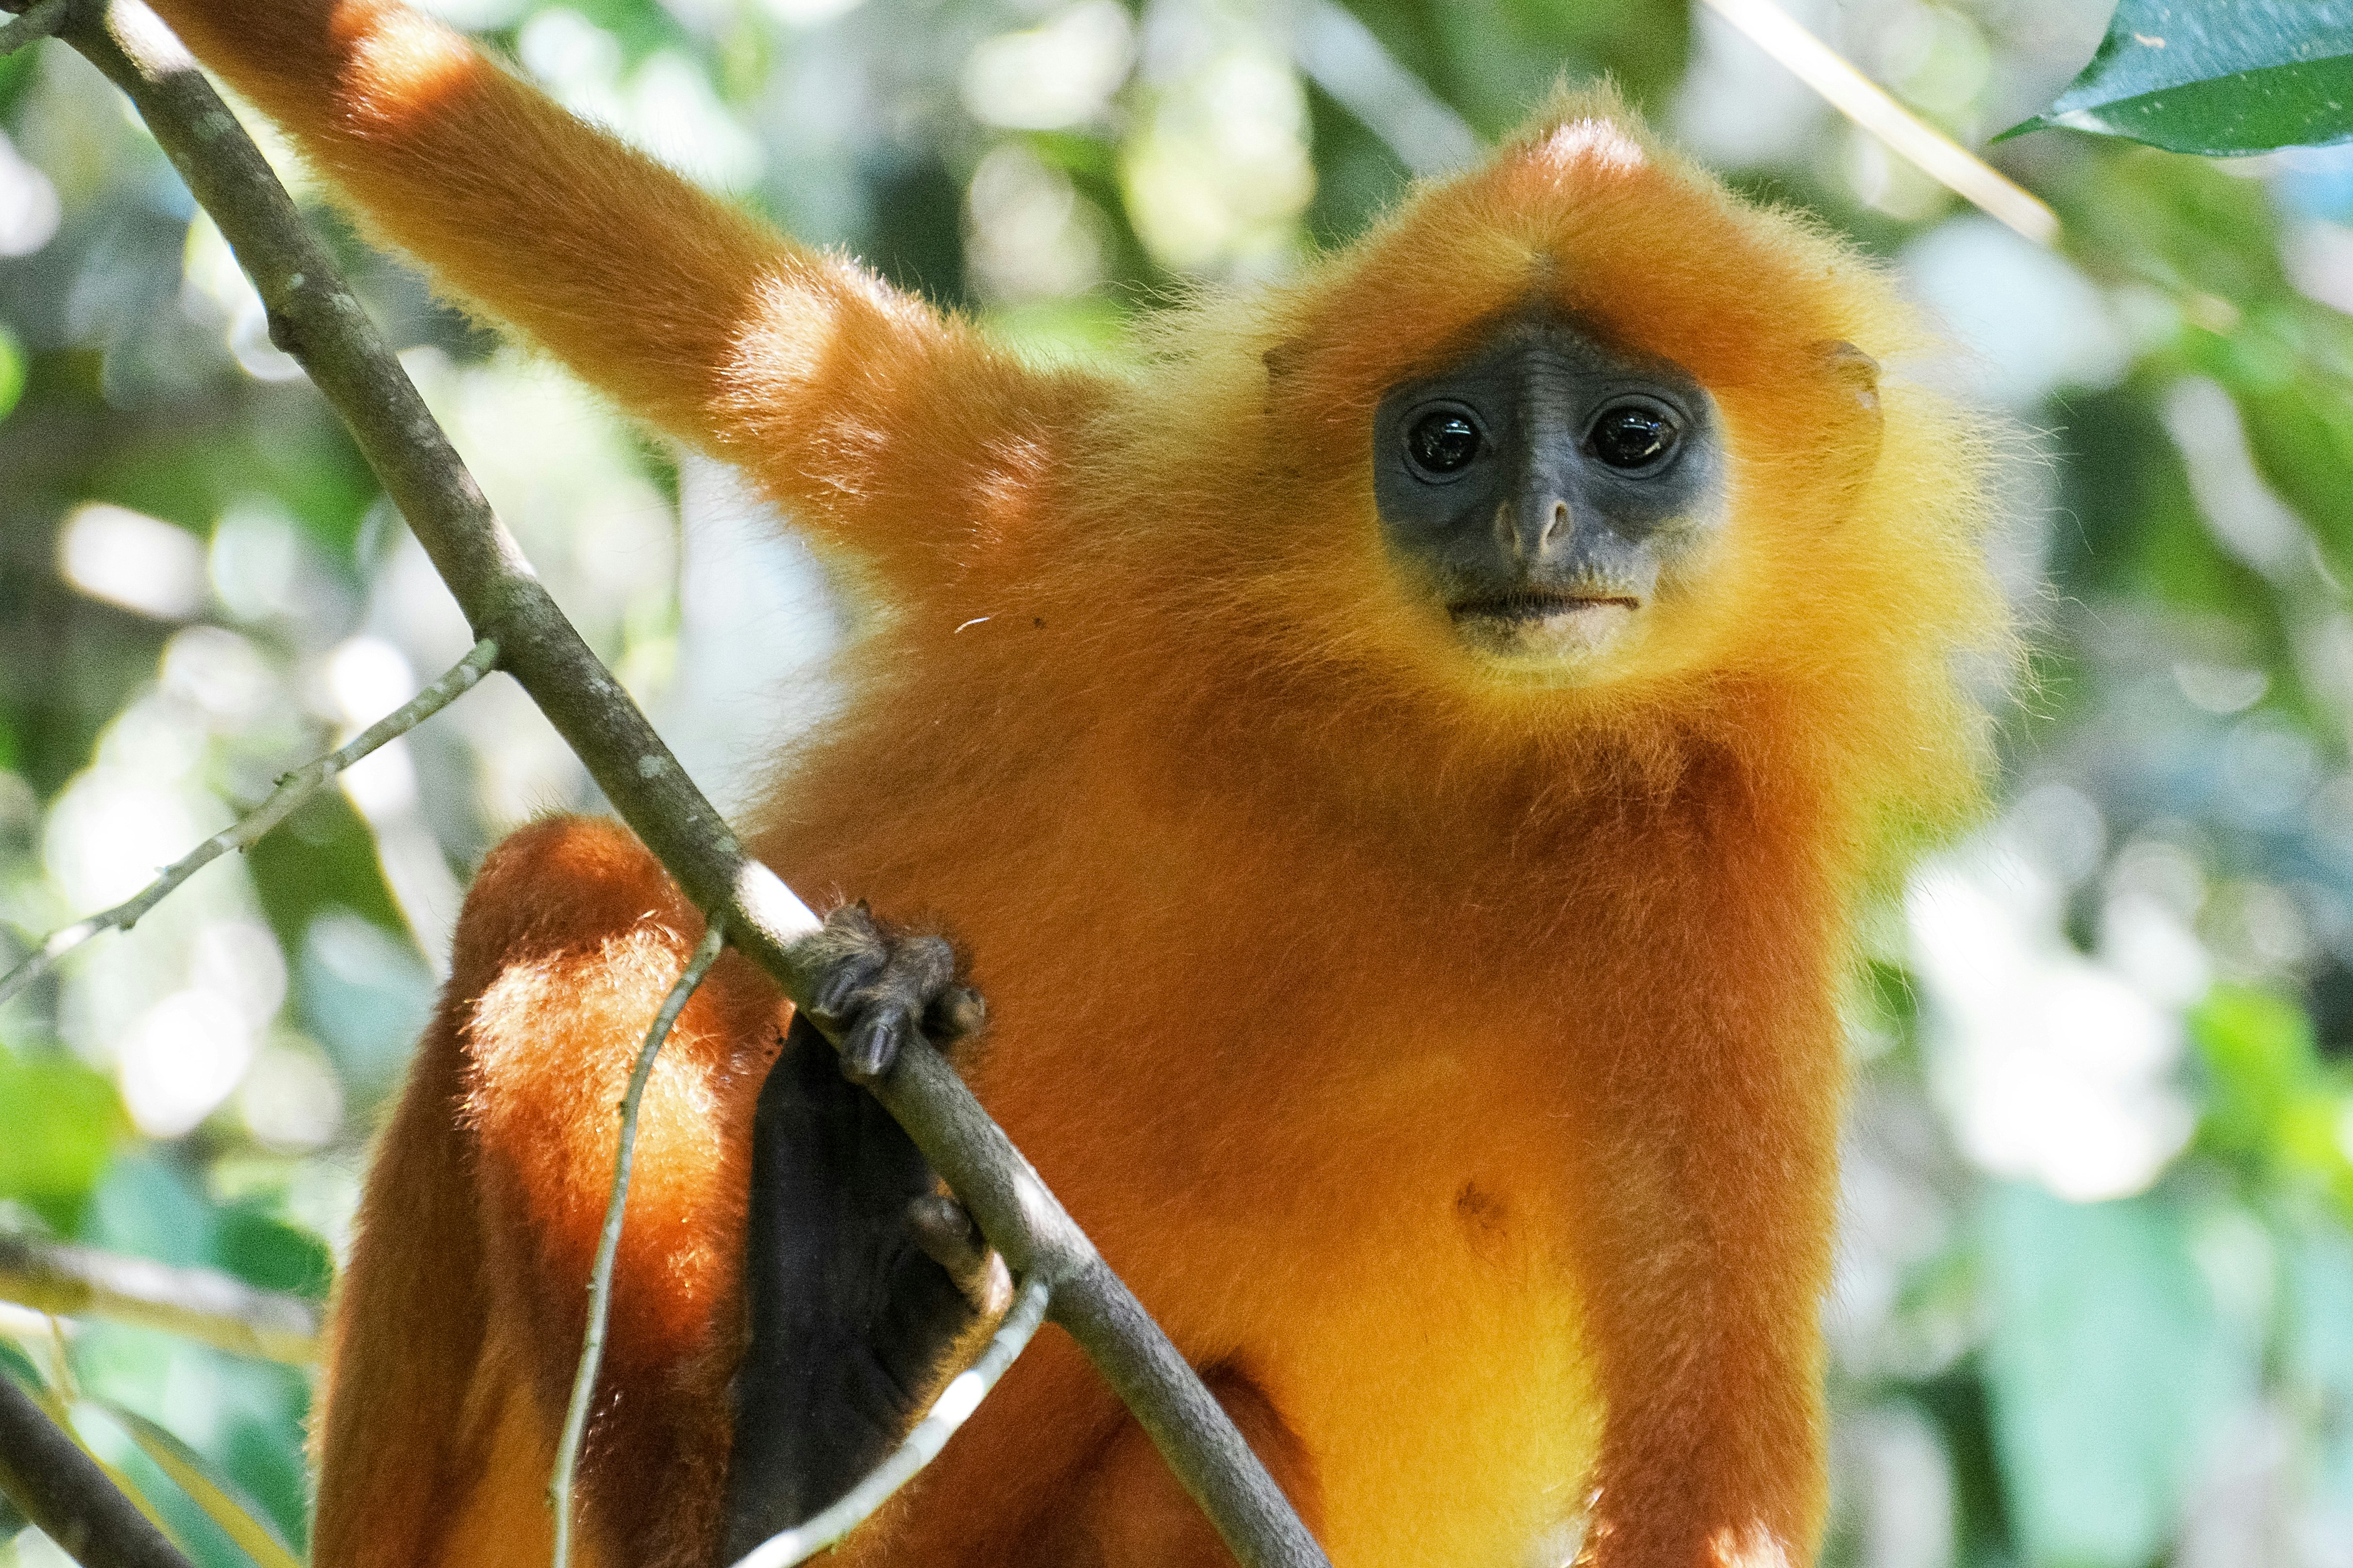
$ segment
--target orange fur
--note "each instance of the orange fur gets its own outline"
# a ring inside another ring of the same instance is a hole
[[[1172,313],[1133,373],[1032,372],[851,268],[766,233],[553,109],[441,32],[373,0],[158,0],[204,56],[288,126],[385,236],[629,405],[755,475],[888,611],[844,660],[854,702],[783,764],[752,842],[795,885],[940,917],[969,943],[996,1024],[975,1088],[1191,1358],[1240,1370],[1253,1439],[1296,1489],[1339,1566],[1514,1563],[1589,1500],[1588,1558],[1612,1568],[1807,1561],[1823,1508],[1818,1309],[1829,1269],[1841,1051],[1836,1010],[1852,900],[1908,834],[1967,809],[1982,763],[1983,722],[1954,676],[1957,651],[2000,645],[2000,612],[1978,562],[1978,448],[1968,425],[1918,389],[1890,381],[1876,447],[1817,354],[1832,339],[1888,361],[1924,341],[1883,278],[1799,220],[1746,206],[1657,146],[1609,100],[1561,100],[1481,171],[1417,193],[1369,237],[1275,288]],[[470,899],[449,993],[380,1161],[342,1300],[322,1441],[322,1568],[460,1562],[444,1521],[532,1510],[573,1356],[620,1072],[698,922],[617,829],[561,822],[530,829],[492,858]],[[1499,677],[1402,594],[1375,533],[1366,436],[1381,393],[1532,301],[1689,370],[1714,395],[1727,436],[1731,502],[1725,535],[1597,676],[1569,684]],[[748,1113],[780,1015],[749,974],[725,968],[691,1010],[649,1097],[586,1488],[592,1542],[608,1561],[703,1562],[723,1458]],[[1220,1560],[1204,1535],[1164,1518],[1167,1489],[1068,1342],[1046,1336],[893,1514],[850,1547],[856,1562],[1177,1568]]]

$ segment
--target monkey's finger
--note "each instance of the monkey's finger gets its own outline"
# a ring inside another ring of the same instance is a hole
[[[935,996],[924,1014],[923,1031],[935,1044],[945,1046],[978,1034],[987,1024],[987,1006],[981,994],[968,985],[951,984]]]
[[[934,935],[909,936],[897,943],[881,974],[866,988],[868,1005],[895,1008],[914,1016],[921,1013],[955,981],[955,960],[952,946],[944,939]]]
[[[842,905],[828,912],[820,930],[805,942],[806,952],[820,974],[809,1003],[809,1012],[828,1026],[837,1027],[846,1022],[860,993],[881,975],[892,955],[889,942],[864,903]]]
[[[989,1247],[967,1212],[951,1196],[933,1193],[910,1201],[906,1219],[920,1248],[947,1273],[965,1300],[983,1318],[998,1318],[1010,1305],[1012,1295],[1010,1274],[1001,1257]]]
[[[870,903],[863,898],[837,906],[827,913],[824,922],[826,937],[852,946],[879,949],[886,942],[881,923],[873,915]]]
[[[828,973],[810,999],[809,1009],[814,1017],[838,1027],[847,1021],[858,1006],[860,995],[884,969],[881,960],[865,961],[851,959],[838,963]]]
[[[873,1008],[863,1012],[841,1044],[841,1073],[855,1083],[871,1083],[885,1074],[895,1060],[909,1025],[905,1012],[896,1008]]]
[[[919,1029],[931,1000],[937,997],[954,980],[955,956],[949,943],[938,936],[914,936],[897,942],[881,973],[849,1000],[856,1016],[843,1045],[844,1069],[856,1082],[869,1082],[887,1071],[910,1034]]]

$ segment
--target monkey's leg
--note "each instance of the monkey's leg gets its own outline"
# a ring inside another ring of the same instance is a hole
[[[460,914],[449,983],[372,1170],[352,1260],[338,1294],[319,1436],[319,1507],[313,1540],[320,1568],[418,1568],[543,1553],[549,1521],[543,1498],[583,1336],[587,1278],[612,1181],[621,1093],[649,1026],[702,923],[628,830],[609,822],[556,817],[518,831],[484,859]],[[738,1272],[754,1101],[783,1022],[778,996],[747,963],[724,958],[678,1020],[646,1089],[605,1361],[580,1479],[581,1562],[651,1568],[702,1563],[717,1531],[728,1424],[727,1381],[742,1348]]]
[[[552,818],[513,835],[483,862],[460,918],[450,985],[374,1176],[338,1313],[322,1434],[319,1540],[322,1568],[457,1563],[545,1551],[544,1488],[581,1347],[587,1278],[612,1181],[621,1092],[650,1021],[681,970],[702,920],[628,830],[608,821]],[[904,1431],[891,1387],[916,1390],[976,1314],[955,1278],[979,1295],[987,1262],[955,1208],[907,1210],[934,1185],[915,1152],[806,1024],[789,1071],[770,1073],[788,1005],[740,957],[728,955],[692,998],[663,1047],[641,1103],[636,1164],[615,1272],[607,1347],[578,1479],[583,1563],[704,1568],[723,1531],[732,1442],[765,1454],[856,1476]],[[818,948],[830,973],[818,990],[862,1060],[885,1066],[895,1041],[918,1026],[946,1041],[977,1025],[977,999],[955,984],[953,956],[936,937],[893,941],[855,909],[836,912]],[[744,1385],[730,1390],[744,1350],[745,1295],[786,1302],[787,1316],[751,1322],[754,1362]],[[740,1397],[777,1369],[804,1378],[788,1399]],[[747,1198],[765,1222],[745,1280]]]
[[[496,1338],[523,1398],[504,1402],[541,1435],[544,1453],[520,1458],[494,1511],[510,1532],[544,1525],[543,1487],[582,1349],[589,1276],[613,1180],[621,1100],[635,1058],[703,921],[628,830],[605,820],[562,819],[533,825],[503,843],[478,871],[459,927],[452,984],[478,989],[465,1026],[465,1121],[473,1146]],[[754,1099],[784,1021],[782,998],[740,955],[723,956],[665,1040],[640,1103],[632,1181],[615,1268],[605,1352],[575,1489],[583,1539],[605,1563],[686,1568],[706,1562],[718,1528],[729,1430],[728,1381],[743,1344],[739,1272]]]
[[[897,1446],[936,1394],[957,1342],[1007,1304],[1006,1274],[902,1130],[844,1069],[885,1069],[899,1040],[916,1027],[945,1045],[977,1026],[976,999],[954,983],[954,957],[937,937],[892,941],[855,906],[828,919],[832,973],[818,985],[818,1006],[843,1028],[843,1058],[797,1015],[761,1091],[754,1131],[751,1213],[744,1266],[752,1340],[733,1388],[734,1425],[722,1561],[732,1562],[774,1532],[802,1521],[845,1493]]]
[[[311,1439],[319,1479],[311,1550],[317,1568],[416,1568],[446,1553],[454,1500],[485,1467],[489,1435],[467,1419],[470,1392],[482,1353],[488,1308],[467,1139],[459,1125],[460,1063],[455,998],[446,998],[426,1033],[396,1118],[385,1130],[369,1172],[353,1253],[338,1280],[325,1340],[324,1369]]]

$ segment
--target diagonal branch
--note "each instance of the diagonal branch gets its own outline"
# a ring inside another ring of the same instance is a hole
[[[318,1360],[319,1308],[298,1297],[257,1289],[213,1269],[174,1268],[148,1259],[0,1234],[0,1299],[55,1316],[86,1316],[155,1328],[232,1352],[297,1365],[312,1364]]]
[[[817,917],[766,868],[750,858],[632,702],[565,619],[491,509],[376,330],[255,148],[179,45],[137,0],[121,0],[87,17],[76,14],[60,34],[126,93],[236,252],[267,306],[273,342],[302,364],[343,420],[480,637],[497,643],[501,668],[515,677],[580,758],[614,806],[711,921],[797,1003],[808,997],[813,975],[794,944],[818,930]],[[1051,1291],[1051,1314],[1082,1345],[1246,1568],[1328,1568],[1325,1558],[1217,1401],[943,1058],[921,1040],[910,1040],[889,1074],[868,1087],[905,1129],[1018,1276]]]
[[[196,871],[227,852],[247,848],[284,820],[326,784],[390,740],[406,732],[477,684],[498,662],[498,647],[484,638],[459,663],[402,706],[335,751],[280,777],[274,791],[255,809],[163,870],[158,879],[132,899],[59,930],[43,941],[26,959],[0,977],[0,1003],[5,1002],[69,953],[106,930],[129,930]]]
[[[70,0],[39,0],[20,16],[0,26],[0,57],[5,57],[38,39],[57,33],[67,20]]]
[[[1705,4],[1834,107],[1920,169],[2024,237],[2044,246],[2054,244],[2059,233],[2059,220],[2045,204],[1915,115],[1803,26],[1775,0],[1704,0]]]
[[[1021,1352],[1047,1313],[1050,1293],[1043,1281],[1025,1281],[1005,1318],[975,1363],[948,1384],[927,1415],[892,1454],[847,1494],[802,1524],[775,1535],[739,1560],[732,1568],[793,1568],[840,1542],[935,1456]]]
[[[193,1568],[189,1563],[76,1442],[43,1412],[32,1396],[7,1375],[0,1374],[0,1491],[56,1544],[87,1568]]]

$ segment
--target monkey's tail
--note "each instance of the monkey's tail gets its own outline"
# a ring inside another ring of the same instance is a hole
[[[469,1152],[459,1116],[461,1063],[456,1020],[459,1004],[447,996],[423,1038],[403,1100],[378,1148],[360,1212],[358,1242],[340,1284],[329,1324],[326,1368],[312,1437],[319,1485],[311,1552],[314,1568],[421,1568],[444,1557],[460,1499],[481,1471],[491,1413],[468,1409],[482,1358],[487,1318],[481,1243],[467,1172]]]

